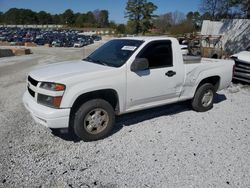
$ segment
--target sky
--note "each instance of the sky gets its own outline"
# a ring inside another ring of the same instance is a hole
[[[79,12],[84,13],[88,11],[92,11],[98,9],[104,9],[109,11],[109,20],[115,21],[117,23],[124,23],[128,20],[124,17],[126,4],[127,0],[0,0],[0,11],[5,12],[11,8],[23,8],[30,9],[34,11],[39,11],[43,10],[52,14],[63,13],[67,9],[71,9],[75,12]],[[179,11],[185,13],[191,11],[195,11],[199,9],[200,0],[149,0],[159,7],[155,12],[157,15],[166,13],[167,12]]]

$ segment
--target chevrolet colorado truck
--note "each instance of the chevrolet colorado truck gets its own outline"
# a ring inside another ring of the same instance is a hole
[[[234,62],[230,60],[201,59],[192,61],[192,58],[188,58],[184,61],[180,46],[177,39],[165,37],[132,37],[130,38],[122,38],[110,40],[95,51],[83,60],[71,61],[47,65],[36,69],[30,72],[27,79],[27,91],[24,93],[23,100],[24,105],[31,114],[35,121],[49,128],[67,128],[71,130],[80,138],[85,141],[91,141],[101,139],[109,135],[115,123],[115,117],[118,115],[181,101],[190,100],[194,111],[203,112],[210,110],[213,106],[214,98],[216,92],[229,86],[231,82]]]

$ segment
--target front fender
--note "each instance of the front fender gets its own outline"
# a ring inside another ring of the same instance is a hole
[[[83,94],[95,91],[108,89],[112,89],[116,91],[118,95],[119,104],[119,108],[122,112],[125,108],[125,102],[126,98],[125,95],[126,91],[126,87],[125,78],[121,80],[121,76],[119,79],[115,79],[110,77],[108,77],[104,79],[98,79],[82,82],[78,82],[77,84],[73,84],[71,87],[67,87],[67,88],[64,94],[63,99],[61,103],[61,108],[71,108],[78,97],[82,95]]]

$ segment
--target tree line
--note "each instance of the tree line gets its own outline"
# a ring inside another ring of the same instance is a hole
[[[62,14],[51,14],[44,11],[36,12],[33,11],[29,9],[24,9],[12,8],[5,12],[6,13],[0,12],[0,23],[7,24],[19,25],[32,24],[39,24],[44,25],[49,24],[64,25],[78,27],[109,27],[109,12],[106,10],[99,10],[89,11],[86,13],[75,13],[70,9],[65,10]]]
[[[200,0],[200,4],[199,11],[191,12],[185,14],[177,11],[173,12],[169,12],[162,15],[154,15],[154,11],[158,8],[153,3],[146,0],[128,0],[126,8],[126,13],[125,17],[128,17],[128,22],[126,26],[120,27],[121,31],[125,31],[133,33],[140,33],[144,34],[146,32],[150,29],[154,29],[160,33],[168,33],[175,34],[186,33],[196,31],[200,29],[203,20],[208,20],[217,21],[223,19],[246,18],[250,19],[250,0]]]
[[[214,20],[226,19],[239,18],[250,18],[250,1],[248,0],[201,0],[201,4],[200,11],[204,13],[207,19]]]
[[[145,0],[128,0],[125,9],[125,16],[128,20],[126,24],[117,24],[113,21],[109,21],[109,12],[106,10],[100,10],[90,11],[86,13],[74,13],[70,8],[61,14],[51,14],[44,11],[37,12],[27,9],[22,9],[12,8],[4,13],[0,12],[0,23],[9,24],[55,24],[66,25],[72,27],[98,27],[100,28],[109,27],[115,30],[119,33],[124,34],[128,33],[133,34],[144,34],[151,30],[161,33],[167,33],[174,34],[194,32],[199,30],[203,20],[211,20],[215,21],[223,19],[244,18],[250,18],[250,0],[200,0],[200,6],[198,11],[192,12],[185,14],[177,11],[173,12],[169,12],[161,15],[155,15],[154,13],[158,7],[152,2]]]

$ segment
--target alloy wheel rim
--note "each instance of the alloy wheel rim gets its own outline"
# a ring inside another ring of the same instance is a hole
[[[213,99],[213,95],[214,95],[212,90],[208,90],[203,96],[201,102],[201,103],[203,107],[207,107],[212,103]]]
[[[107,112],[103,109],[99,108],[97,108],[92,110],[85,116],[84,121],[84,127],[87,132],[91,134],[98,134],[104,130],[107,126],[109,121],[109,117]]]

